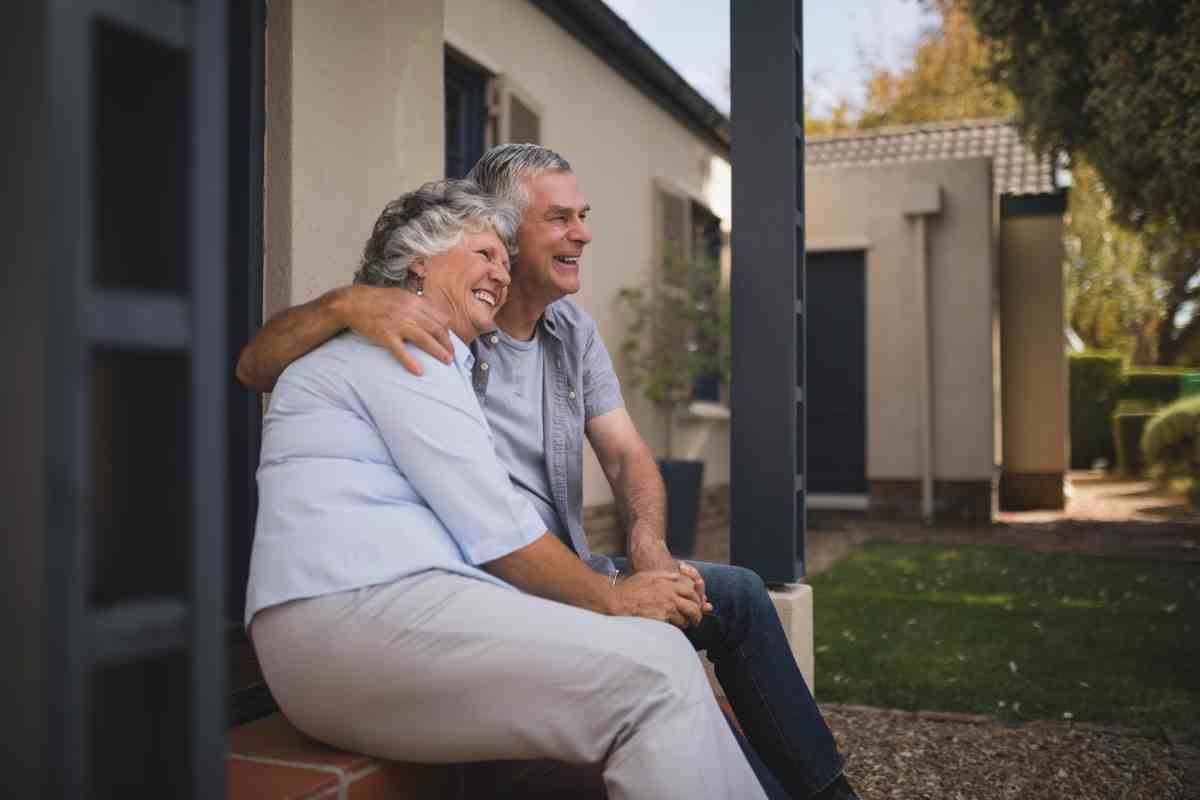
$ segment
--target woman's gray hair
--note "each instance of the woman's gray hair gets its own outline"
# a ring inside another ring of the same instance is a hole
[[[428,183],[391,201],[382,211],[364,248],[361,264],[354,277],[354,283],[376,286],[404,286],[409,278],[409,268],[415,260],[440,254],[456,246],[467,232],[479,232],[491,226],[508,249],[510,260],[516,255],[516,233],[521,215],[513,205],[480,188],[475,182],[467,180],[443,180]]]
[[[494,147],[484,153],[468,174],[467,178],[475,182],[486,191],[509,202],[523,213],[530,200],[524,187],[525,181],[547,171],[572,173],[571,165],[557,153],[538,144],[505,144]]]

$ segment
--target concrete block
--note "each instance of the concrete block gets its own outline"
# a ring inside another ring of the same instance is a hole
[[[788,584],[783,587],[771,590],[770,594],[775,605],[793,654],[810,690],[815,693],[815,675],[813,605],[813,588],[806,584]]]
[[[811,691],[815,692],[815,666],[813,636],[813,588],[805,584],[788,584],[782,588],[770,590],[770,594],[797,663]],[[724,696],[712,666],[704,654],[699,654],[714,690],[720,696]]]

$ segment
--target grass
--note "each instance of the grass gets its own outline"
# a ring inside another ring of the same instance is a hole
[[[1121,561],[1081,555],[1041,554],[1013,547],[910,545],[873,541],[811,581],[815,594],[815,641],[819,700],[890,708],[940,710],[988,714],[1010,720],[1055,718],[1140,724],[1160,723],[1184,732],[1192,741],[1200,738],[1200,564]]]

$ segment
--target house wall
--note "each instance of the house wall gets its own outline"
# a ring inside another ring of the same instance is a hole
[[[1062,477],[1068,463],[1067,365],[1063,345],[1063,310],[1065,299],[1063,275],[1063,224],[1061,214],[1009,217],[1001,221],[1000,250],[1001,358],[1003,425],[1003,470],[1001,480],[1001,507],[1008,510],[1063,507]]]
[[[909,486],[921,477],[922,410],[920,401],[919,364],[923,321],[913,317],[917,307],[917,225],[905,212],[913,186],[940,186],[942,211],[928,220],[934,436],[934,478],[947,485],[961,483],[989,487],[993,472],[992,231],[993,198],[988,158],[876,166],[808,169],[806,191],[807,249],[866,249],[867,399],[867,477],[873,484]]]
[[[268,315],[350,282],[363,245],[382,207],[398,194],[443,174],[443,21],[441,0],[408,0],[401,4],[380,0],[342,0],[338,4],[269,0],[266,57],[267,104],[264,281],[265,310]]]
[[[402,191],[442,175],[444,144],[443,54],[446,43],[512,83],[541,110],[542,142],[570,160],[594,209],[591,219],[594,240],[585,253],[583,290],[574,298],[594,316],[615,359],[624,327],[613,301],[619,289],[650,278],[655,244],[654,186],[658,179],[704,203],[729,225],[729,164],[579,42],[525,0],[415,0],[399,5],[378,0],[348,0],[337,5],[271,0],[268,7],[265,250],[265,311],[267,316],[349,282],[363,243],[383,203]],[[676,450],[706,461],[706,486],[728,483],[728,423],[691,421],[679,426]],[[630,389],[625,401],[645,438],[661,455],[665,438],[665,418]],[[590,449],[585,456],[584,505],[610,503],[612,494]]]
[[[656,179],[702,202],[729,224],[729,164],[581,43],[526,0],[447,0],[445,7],[446,42],[476,62],[510,80],[541,109],[542,143],[569,159],[593,210],[590,220],[593,237],[582,262],[582,290],[573,298],[594,317],[604,340],[616,361],[625,325],[613,303],[620,288],[650,279],[656,239],[654,196]],[[728,423],[692,421],[677,427],[676,451],[706,461],[705,485],[728,483]],[[660,456],[665,452],[665,418],[626,386],[625,401],[641,433]],[[584,465],[584,505],[610,503],[612,494],[589,448]]]

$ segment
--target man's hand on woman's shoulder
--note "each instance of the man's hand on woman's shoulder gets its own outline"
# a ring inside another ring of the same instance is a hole
[[[450,320],[446,314],[424,298],[404,289],[355,285],[344,290],[337,299],[337,309],[344,326],[390,351],[406,370],[415,375],[421,375],[423,371],[419,363],[408,350],[405,343],[410,343],[444,363],[450,363],[453,357],[453,349],[448,332]]]

